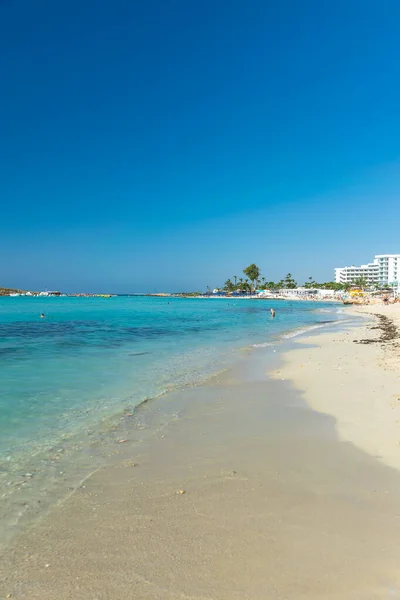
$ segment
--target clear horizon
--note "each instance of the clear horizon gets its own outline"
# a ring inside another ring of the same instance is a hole
[[[323,6],[319,0],[289,1],[282,5],[259,0],[188,3],[182,0],[138,2],[93,0],[61,2],[19,0],[0,3],[0,72],[3,89],[1,97],[0,197],[2,201],[0,248],[3,257],[0,286],[26,289],[122,293],[194,290],[217,286],[255,261],[268,280],[279,280],[289,272],[302,284],[310,275],[317,280],[332,281],[334,267],[370,262],[375,254],[400,252],[398,229],[400,214],[400,65],[396,59],[400,52],[400,4],[396,1],[349,0]]]

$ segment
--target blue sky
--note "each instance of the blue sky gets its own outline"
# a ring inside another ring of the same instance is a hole
[[[264,0],[145,0],[84,0],[0,0],[0,253],[0,285],[35,288],[122,292],[205,288],[224,281],[251,262],[258,263],[267,279],[279,279],[290,270],[301,282],[308,276],[329,281],[334,266],[369,261],[375,253],[400,252],[400,3],[396,0],[339,0],[330,3],[319,0],[287,0],[281,3]]]

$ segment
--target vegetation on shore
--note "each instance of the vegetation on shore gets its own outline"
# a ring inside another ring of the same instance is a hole
[[[258,290],[268,290],[272,292],[282,289],[294,289],[298,287],[303,287],[307,289],[321,289],[339,291],[348,291],[354,287],[362,289],[367,288],[367,281],[363,278],[359,278],[351,284],[349,283],[343,284],[331,281],[329,282],[316,282],[311,275],[303,284],[298,284],[290,272],[282,279],[277,282],[269,281],[262,275],[259,267],[254,263],[243,269],[244,278],[233,275],[233,277],[226,280],[224,284],[220,289],[229,293],[237,291],[246,293]]]
[[[202,295],[202,293],[201,291],[197,291],[195,292],[177,292],[173,294],[173,296],[184,297],[197,297]],[[156,295],[158,294],[149,294],[153,296]]]
[[[10,288],[0,287],[0,296],[7,296],[11,294],[18,293],[24,293],[22,290]]]

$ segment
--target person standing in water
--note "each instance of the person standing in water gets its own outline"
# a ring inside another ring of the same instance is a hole
[[[276,317],[275,316],[275,311],[272,307],[270,310],[272,318]]]

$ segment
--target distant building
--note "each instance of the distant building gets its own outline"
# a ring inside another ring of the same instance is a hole
[[[57,291],[51,291],[45,290],[47,291],[42,291],[37,295],[42,296],[60,296],[61,294],[61,292]]]
[[[376,255],[373,262],[358,266],[350,266],[335,268],[335,282],[343,284],[348,283],[352,283],[361,278],[365,279],[368,285],[372,285],[376,284],[381,286],[388,285],[395,287],[399,286],[398,278],[400,275],[400,254],[386,254],[382,255]]]

